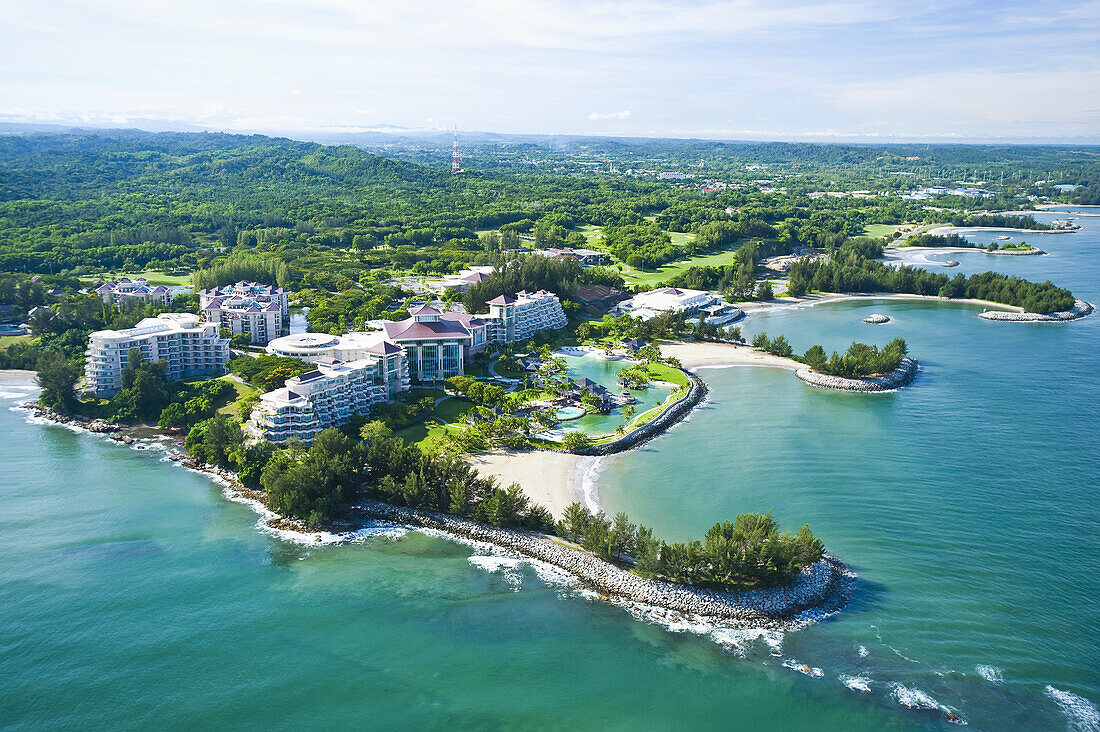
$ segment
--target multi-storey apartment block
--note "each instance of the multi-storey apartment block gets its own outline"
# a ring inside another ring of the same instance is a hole
[[[110,397],[121,389],[121,372],[128,366],[130,349],[141,350],[143,360],[153,362],[162,360],[167,363],[165,377],[172,380],[223,372],[230,357],[229,340],[219,338],[217,323],[198,323],[198,316],[187,313],[162,313],[156,317],[144,319],[131,329],[98,331],[91,334],[86,354],[85,379],[85,391],[93,393],[98,397]]]
[[[104,302],[123,308],[132,303],[153,304],[168,306],[172,300],[172,294],[166,286],[150,286],[145,278],[137,278],[133,280],[124,277],[116,281],[107,282],[97,288],[96,292]]]
[[[232,335],[249,334],[251,343],[263,345],[274,339],[289,333],[289,300],[286,291],[281,288],[244,281],[228,286],[203,290],[198,293],[204,321],[215,323],[231,331]]]
[[[247,429],[252,435],[278,443],[294,438],[310,443],[319,432],[329,427],[340,426],[354,415],[368,415],[372,404],[393,400],[396,393],[408,388],[408,369],[405,355],[401,348],[391,343],[380,343],[371,357],[349,362],[342,362],[330,357],[319,357],[316,369],[287,380],[284,387],[262,395],[253,410]]]

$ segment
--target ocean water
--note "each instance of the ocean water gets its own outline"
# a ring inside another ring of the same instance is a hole
[[[840,350],[854,339],[884,342],[903,334],[923,368],[913,386],[887,395],[855,395],[814,390],[785,371],[746,367],[703,370],[713,392],[709,404],[645,448],[600,462],[596,489],[605,508],[627,511],[671,539],[700,534],[715,520],[769,508],[786,528],[806,523],[860,573],[858,594],[846,611],[797,633],[720,631],[684,623],[667,626],[593,600],[522,563],[414,532],[335,546],[307,546],[259,531],[251,508],[226,501],[210,479],[161,460],[158,450],[137,450],[55,426],[32,424],[13,410],[25,391],[3,387],[0,402],[0,725],[11,728],[498,728],[647,729],[698,728],[857,730],[951,728],[944,711],[956,712],[972,729],[1097,729],[1100,724],[1100,500],[1098,316],[1068,324],[1011,324],[980,321],[971,306],[879,300],[842,302],[751,316],[743,328],[785,334],[800,350],[815,342]],[[1050,257],[1000,258],[968,253],[957,256],[964,271],[997,268],[1066,285],[1093,303],[1100,301],[1100,218],[1080,218],[1084,231],[1041,239]],[[883,327],[859,322],[872,311],[895,318]]]

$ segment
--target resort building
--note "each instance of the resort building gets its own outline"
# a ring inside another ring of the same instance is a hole
[[[488,280],[494,268],[490,266],[472,266],[454,275],[450,275],[444,278],[441,285],[441,289],[465,292],[473,285]]]
[[[556,294],[541,290],[535,293],[520,292],[514,297],[501,295],[488,302],[490,313],[476,316],[488,323],[488,341],[501,343],[529,339],[538,331],[546,329],[559,329],[566,326],[567,318]]]
[[[247,429],[253,436],[279,443],[295,438],[308,443],[322,430],[342,425],[355,415],[368,415],[372,404],[392,401],[397,392],[408,389],[407,363],[402,349],[390,343],[380,342],[368,358],[345,362],[323,356],[317,363],[317,369],[286,380],[285,387],[263,394],[254,408]]]
[[[322,333],[302,333],[289,335],[274,339],[267,344],[265,351],[272,355],[296,358],[311,363],[316,363],[325,357],[347,362],[354,361],[369,357],[386,338],[383,331],[354,332],[338,336]]]
[[[155,317],[144,319],[131,329],[97,331],[90,335],[85,368],[85,390],[103,398],[111,397],[121,389],[121,373],[128,365],[129,351],[136,348],[140,350],[145,361],[153,362],[161,360],[167,362],[166,379],[173,380],[223,372],[230,357],[229,340],[219,338],[217,323],[199,323],[198,316],[187,313],[163,313]]]
[[[281,288],[250,282],[241,281],[234,285],[198,291],[199,302],[204,321],[218,324],[231,331],[233,335],[248,334],[252,344],[264,345],[275,338],[289,333],[289,300],[286,291]]]
[[[268,343],[265,350],[270,354],[291,357],[315,363],[327,358],[348,362],[369,357],[381,343],[402,349],[407,358],[409,378],[415,382],[437,381],[464,373],[464,364],[491,344],[530,339],[539,330],[565,327],[566,316],[556,295],[545,291],[534,293],[520,292],[517,297],[501,296],[489,302],[489,314],[446,312],[427,304],[411,308],[409,318],[401,321],[380,321],[378,331],[350,333],[338,336],[321,333],[294,334],[277,338]]]
[[[638,294],[618,304],[613,311],[616,315],[627,314],[647,320],[665,312],[685,313],[690,314],[695,313],[706,307],[720,302],[720,299],[704,291],[666,287]]]
[[[166,306],[172,302],[172,294],[166,286],[150,286],[145,278],[137,278],[133,280],[124,277],[116,281],[106,282],[96,289],[96,293],[106,303],[124,308],[131,303],[154,304]]]
[[[583,248],[564,247],[560,248],[534,249],[531,254],[538,255],[560,260],[571,259],[576,259],[581,265],[586,267],[604,264],[610,260],[607,252]]]
[[[464,373],[463,363],[467,359],[474,338],[459,319],[445,318],[438,309],[425,305],[411,311],[408,320],[384,323],[386,339],[402,347],[407,354],[411,376],[414,381],[436,381]]]

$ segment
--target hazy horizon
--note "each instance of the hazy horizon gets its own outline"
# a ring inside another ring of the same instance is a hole
[[[101,0],[91,4],[59,0],[47,18],[39,3],[10,0],[0,37],[0,122],[106,127],[202,129],[300,136],[350,134],[390,127],[415,131],[457,128],[487,133],[817,142],[1099,143],[1100,135],[1100,2],[1033,3],[935,2],[920,4],[847,0],[820,3],[737,0],[730,2],[542,2],[414,3],[399,7],[352,0],[290,0],[274,5],[245,0],[160,7],[134,0]]]

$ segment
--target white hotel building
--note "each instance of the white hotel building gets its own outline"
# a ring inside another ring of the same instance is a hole
[[[258,283],[241,281],[234,285],[198,291],[199,302],[204,321],[215,323],[231,331],[232,335],[247,334],[253,344],[264,345],[273,339],[289,333],[289,300],[287,292],[281,288]]]
[[[253,436],[279,443],[295,438],[308,443],[325,428],[342,425],[354,415],[367,415],[372,404],[393,400],[398,392],[409,389],[410,382],[432,382],[464,373],[464,363],[489,343],[528,339],[538,330],[563,327],[567,321],[557,296],[544,291],[535,294],[521,293],[515,298],[502,296],[489,303],[489,314],[444,313],[427,305],[411,310],[408,320],[384,323],[384,331],[351,333],[338,336],[321,333],[300,333],[277,338],[266,344],[268,354],[297,358],[317,365],[315,370],[287,380],[284,388],[263,394],[253,412],[247,429]]]
[[[294,438],[310,443],[323,429],[341,425],[354,415],[368,415],[371,404],[392,401],[397,392],[408,389],[408,370],[406,357],[402,349],[394,344],[381,342],[369,357],[349,362],[342,362],[330,357],[321,357],[316,361],[317,369],[286,380],[285,387],[263,394],[253,410],[247,429],[253,435],[278,444]]]
[[[167,364],[166,379],[175,380],[201,375],[223,373],[230,357],[229,340],[219,338],[217,323],[198,323],[198,316],[186,313],[163,313],[155,317],[144,319],[131,329],[97,331],[90,335],[86,357],[84,390],[102,398],[111,397],[121,389],[121,372],[128,366],[129,351],[135,348],[141,351],[143,359],[150,362],[164,360]]]

